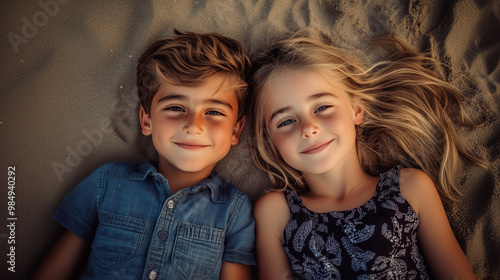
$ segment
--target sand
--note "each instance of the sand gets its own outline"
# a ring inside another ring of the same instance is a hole
[[[439,61],[448,65],[445,75],[450,82],[463,89],[472,104],[470,108],[472,119],[485,122],[485,126],[465,131],[466,139],[483,152],[489,170],[463,165],[458,181],[464,194],[457,204],[447,208],[452,227],[473,268],[479,279],[500,279],[500,215],[500,111],[500,2],[472,0],[444,1],[289,1],[233,0],[219,1],[101,1],[41,0],[37,1],[2,1],[0,5],[1,30],[0,112],[0,164],[2,171],[1,221],[7,224],[8,190],[8,167],[15,167],[15,232],[5,227],[0,232],[0,279],[27,279],[63,229],[50,219],[64,196],[81,180],[102,164],[114,161],[143,161],[153,158],[146,139],[139,137],[134,80],[135,61],[148,43],[173,34],[173,30],[221,33],[239,40],[252,52],[262,50],[278,35],[304,27],[309,27],[328,34],[342,47],[361,48],[370,38],[389,32],[394,33],[419,50],[428,52]],[[256,169],[251,160],[249,134],[245,129],[241,143],[216,167],[221,176],[235,183],[254,201],[270,185],[266,175]],[[15,241],[15,272],[10,272],[8,264],[12,235]]]

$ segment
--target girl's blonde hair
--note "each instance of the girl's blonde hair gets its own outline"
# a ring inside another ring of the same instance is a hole
[[[414,51],[408,46],[394,37],[390,36],[374,40],[373,44],[386,52],[384,59],[368,67],[342,50],[331,45],[327,38],[316,35],[304,35],[296,34],[274,44],[265,52],[254,60],[250,82],[250,94],[247,102],[252,135],[255,141],[252,156],[258,167],[268,173],[272,182],[278,187],[289,187],[303,193],[307,188],[300,172],[292,168],[284,162],[267,131],[263,110],[266,88],[274,78],[285,70],[301,69],[319,74],[328,82],[341,87],[351,98],[364,106],[364,114],[363,123],[357,127],[357,150],[360,163],[366,173],[375,176],[397,165],[419,168],[430,176],[444,200],[455,200],[455,194],[460,193],[454,183],[459,165],[460,156],[482,166],[481,160],[462,139],[457,131],[457,127],[472,124],[465,116],[463,104],[464,98],[461,91],[445,81],[436,68],[436,62],[423,54]]]

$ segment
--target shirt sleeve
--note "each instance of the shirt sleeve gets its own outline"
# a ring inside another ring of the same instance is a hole
[[[254,254],[255,228],[255,222],[252,213],[252,207],[251,203],[246,195],[240,194],[236,204],[234,214],[232,217],[225,243],[225,250],[223,260],[228,262],[237,263],[241,263],[247,265],[256,265],[256,262]]]
[[[77,185],[64,199],[53,217],[53,219],[64,227],[78,236],[86,240],[93,240],[98,221],[97,216],[97,202],[105,167],[105,166],[99,168]]]

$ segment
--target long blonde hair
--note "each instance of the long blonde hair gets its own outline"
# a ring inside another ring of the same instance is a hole
[[[333,46],[328,38],[315,35],[306,35],[297,34],[276,42],[265,52],[256,58],[253,62],[248,109],[252,135],[255,141],[252,156],[258,167],[267,172],[276,187],[289,187],[303,193],[307,188],[299,170],[294,169],[284,162],[267,131],[263,111],[265,87],[278,75],[286,69],[301,69],[314,72],[323,76],[326,80],[342,86],[352,99],[362,102],[364,109],[363,123],[357,127],[357,151],[359,160],[364,171],[368,174],[375,176],[397,165],[419,168],[430,176],[444,200],[455,200],[455,194],[460,193],[455,184],[455,180],[461,156],[477,164],[482,164],[480,158],[462,139],[456,128],[472,124],[465,116],[463,104],[464,98],[461,91],[445,81],[435,68],[436,62],[423,54],[414,51],[403,42],[392,36],[377,39],[372,43],[385,51],[385,58],[368,67],[343,50]]]

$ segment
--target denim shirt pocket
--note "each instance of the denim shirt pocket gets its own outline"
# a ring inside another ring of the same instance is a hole
[[[172,265],[187,279],[204,279],[208,277],[213,273],[222,254],[224,248],[225,230],[203,225],[198,225],[183,222],[179,224],[175,240]]]
[[[92,254],[96,263],[103,268],[107,268],[114,265],[124,263],[134,259],[138,254],[140,248],[141,248],[145,233],[146,225],[146,221],[132,217],[118,215],[106,212],[101,212],[99,216],[99,225],[97,228],[94,240],[92,244]]]

